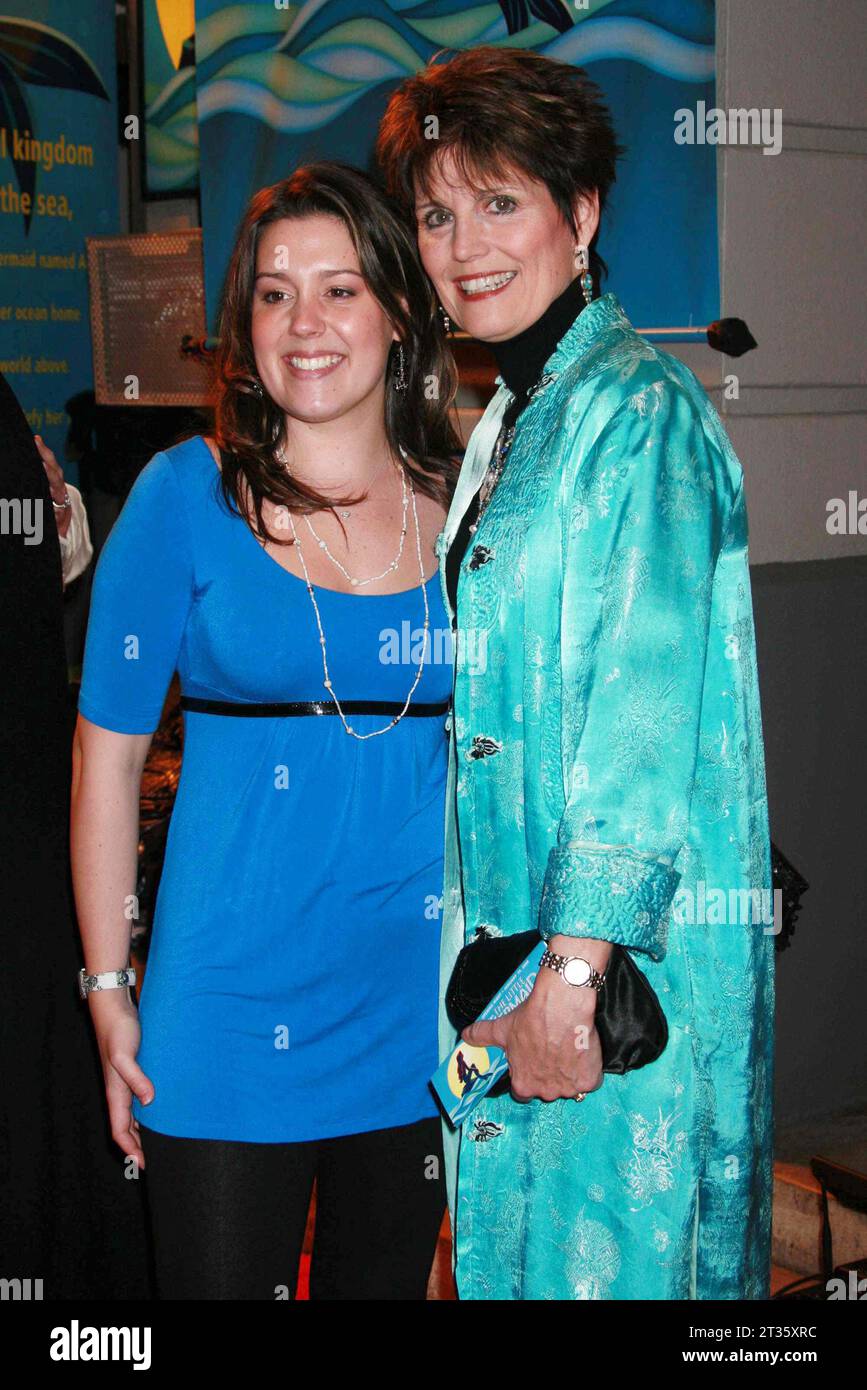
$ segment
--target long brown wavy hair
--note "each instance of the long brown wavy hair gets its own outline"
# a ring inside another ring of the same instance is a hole
[[[261,229],[277,221],[323,214],[340,218],[351,236],[365,283],[400,336],[404,349],[406,390],[393,390],[398,344],[393,342],[386,369],[384,426],[391,451],[405,450],[404,465],[418,491],[448,505],[456,481],[461,445],[448,412],[457,390],[457,374],[439,315],[436,298],[421,263],[413,234],[399,208],[368,174],[336,161],[322,161],[299,167],[290,178],[258,191],[249,202],[235,242],[223,291],[215,379],[215,436],[221,458],[221,486],[226,501],[235,505],[261,540],[291,544],[292,537],[271,535],[263,519],[264,500],[303,513],[349,505],[366,497],[332,498],[294,479],[276,457],[286,429],[284,414],[259,381],[252,344],[251,323],[257,252]]]

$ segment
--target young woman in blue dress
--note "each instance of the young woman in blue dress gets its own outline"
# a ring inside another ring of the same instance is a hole
[[[311,1188],[318,1187],[311,1298],[423,1299],[444,1206],[439,1120],[427,1082],[438,1062],[436,1027],[448,706],[452,686],[451,635],[438,583],[434,545],[448,506],[460,446],[446,415],[455,386],[433,296],[405,222],[367,176],[338,163],[308,165],[251,200],[231,257],[221,317],[215,438],[194,437],[155,457],[141,474],[104,549],[95,578],[75,739],[72,841],[75,893],[85,953],[87,996],[102,1056],[112,1136],[146,1173],[161,1298],[293,1298]],[[136,868],[139,783],[173,672],[179,672],[185,715],[184,750],[139,1013],[125,984]]]

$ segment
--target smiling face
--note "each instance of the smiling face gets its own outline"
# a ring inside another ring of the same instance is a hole
[[[577,232],[566,225],[546,186],[513,168],[505,182],[495,181],[481,193],[467,185],[449,150],[432,166],[429,192],[417,191],[416,206],[419,252],[446,313],[474,338],[493,342],[511,338],[535,322],[575,277],[575,246],[589,245],[598,225],[598,194],[576,201]]]
[[[251,317],[251,338],[258,374],[270,398],[289,416],[308,423],[321,423],[373,405],[381,409],[389,348],[398,335],[363,279],[355,247],[346,225],[337,217],[316,214],[297,219],[284,219],[265,226],[259,236]]]

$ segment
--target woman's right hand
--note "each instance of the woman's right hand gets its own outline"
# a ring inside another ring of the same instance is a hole
[[[131,1107],[133,1093],[145,1105],[153,1099],[155,1088],[136,1061],[141,1041],[141,1029],[138,1011],[126,990],[93,991],[88,997],[103,1068],[106,1095],[112,1137],[126,1155],[134,1158],[139,1168],[143,1170],[145,1166],[138,1122],[133,1117]]]
[[[62,506],[69,496],[64,479],[63,472],[53,452],[45,443],[40,435],[34,435],[34,439],[47,476],[52,503]],[[65,537],[69,531],[72,514],[71,507],[64,506],[62,511],[52,508],[59,536]]]

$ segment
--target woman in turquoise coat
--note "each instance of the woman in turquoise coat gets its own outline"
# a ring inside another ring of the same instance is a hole
[[[377,149],[392,189],[415,213],[422,258],[448,316],[492,349],[500,367],[496,392],[472,436],[440,543],[442,590],[458,630],[447,804],[442,993],[459,950],[482,928],[495,935],[539,929],[554,956],[524,1003],[498,1023],[476,1024],[464,1039],[506,1048],[512,1093],[483,1100],[460,1132],[445,1131],[457,1288],[462,1299],[760,1299],[768,1296],[772,1183],[773,935],[769,833],[742,471],[717,414],[692,371],[636,334],[613,293],[598,296],[597,230],[619,151],[607,111],[584,73],[527,51],[480,48],[414,75],[392,97]],[[661,1000],[669,1041],[658,1061],[623,1075],[604,1074],[594,1010],[613,942],[628,948]],[[441,1009],[441,1055],[457,1041]],[[587,962],[562,973],[557,957]]]

